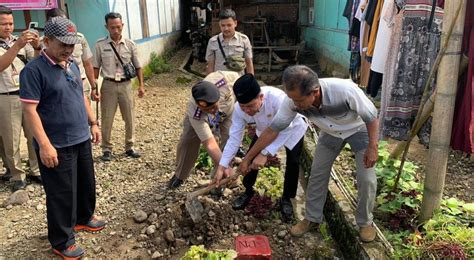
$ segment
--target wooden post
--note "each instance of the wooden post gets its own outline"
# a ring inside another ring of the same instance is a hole
[[[442,196],[444,187],[451,136],[455,100],[457,88],[459,64],[461,53],[461,47],[466,5],[466,0],[446,0],[444,10],[443,29],[441,39],[443,45],[446,40],[447,31],[452,23],[455,23],[453,32],[448,44],[447,50],[442,59],[440,65],[437,78],[437,85],[436,96],[433,115],[433,121],[429,147],[429,157],[426,169],[420,219],[423,222],[429,219],[433,216],[433,212],[440,207],[440,203]]]

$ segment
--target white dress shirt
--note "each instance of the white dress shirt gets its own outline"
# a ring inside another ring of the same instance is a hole
[[[238,103],[235,103],[234,107],[234,111],[232,115],[232,123],[229,134],[229,138],[225,147],[219,164],[224,167],[227,168],[237,152],[243,139],[244,131],[247,124],[252,123],[256,123],[256,133],[258,137],[267,127],[269,127],[275,115],[285,99],[286,95],[283,91],[278,88],[266,86],[261,88],[261,93],[263,93],[263,103],[259,111],[254,116],[250,116],[244,112],[243,112]],[[297,114],[290,124],[289,127],[279,133],[278,137],[269,145],[264,149],[274,156],[283,145],[291,150],[301,139],[304,135],[308,127],[301,114]]]

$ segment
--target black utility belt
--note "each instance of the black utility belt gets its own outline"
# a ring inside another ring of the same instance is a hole
[[[0,95],[19,95],[20,94],[19,90],[15,90],[17,91],[13,91],[4,93],[0,93]]]
[[[122,79],[118,81],[112,78],[104,78],[104,80],[110,81],[118,83],[130,81],[130,79]]]

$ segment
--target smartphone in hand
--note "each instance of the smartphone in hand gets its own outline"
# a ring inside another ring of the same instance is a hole
[[[38,22],[30,22],[28,26],[28,30],[32,31],[36,31],[37,30],[35,29],[39,27]]]

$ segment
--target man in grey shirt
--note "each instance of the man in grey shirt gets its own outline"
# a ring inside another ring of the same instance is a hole
[[[271,124],[260,136],[257,142],[247,154],[240,166],[240,171],[245,172],[260,167],[259,162],[253,160],[257,154],[277,137],[278,133],[288,127],[298,112],[304,115],[320,129],[320,133],[317,143],[308,184],[305,219],[293,226],[290,232],[293,236],[301,236],[310,229],[323,221],[323,209],[327,194],[331,167],[345,144],[349,143],[356,159],[357,175],[357,184],[359,200],[356,212],[356,221],[360,228],[359,234],[362,241],[369,242],[375,239],[376,233],[372,224],[373,220],[372,210],[375,200],[377,183],[374,166],[378,157],[378,121],[376,108],[355,83],[349,80],[333,78],[319,79],[316,73],[306,66],[297,65],[288,68],[284,71],[282,80],[287,96]]]

